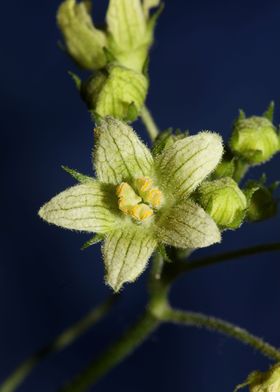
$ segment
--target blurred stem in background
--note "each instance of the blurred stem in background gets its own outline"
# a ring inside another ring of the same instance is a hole
[[[201,259],[188,263],[179,260],[163,264],[161,258],[157,256],[151,271],[151,278],[149,283],[150,299],[146,312],[132,328],[116,343],[85,371],[90,384],[107,373],[112,368],[123,360],[159,326],[161,322],[172,322],[190,326],[204,327],[230,336],[252,346],[270,358],[280,360],[280,354],[278,350],[242,329],[224,321],[196,313],[176,311],[169,308],[167,297],[171,283],[185,272],[238,258],[254,255],[258,253],[280,251],[280,243],[256,246],[219,254]],[[114,295],[96,308],[89,312],[84,318],[62,333],[50,344],[40,350],[20,365],[6,380],[0,387],[0,392],[13,392],[18,388],[36,366],[50,354],[62,350],[71,344],[109,312],[118,297]],[[74,391],[75,386],[69,386],[62,389],[66,391]],[[84,389],[76,389],[80,391]]]
[[[12,374],[0,387],[0,392],[14,392],[22,383],[36,366],[49,355],[62,350],[69,346],[90,328],[103,318],[109,311],[119,297],[119,295],[113,295],[107,299],[97,307],[89,312],[85,317],[67,329],[58,336],[48,345],[42,348],[21,364],[16,369]]]
[[[143,122],[150,137],[151,141],[154,141],[158,135],[159,134],[159,130],[150,112],[146,106],[145,106],[142,108],[141,115],[140,114],[142,121]]]

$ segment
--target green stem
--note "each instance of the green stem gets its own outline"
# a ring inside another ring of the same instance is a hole
[[[101,355],[99,359],[93,362],[70,383],[62,388],[61,392],[85,392],[103,376],[123,360],[137,348],[159,325],[160,323],[151,313],[147,311],[136,324],[127,331],[124,336]]]
[[[203,314],[192,312],[188,312],[170,309],[166,311],[164,317],[164,321],[180,324],[187,326],[203,327],[229,336],[251,346],[262,353],[262,354],[271,359],[276,361],[280,361],[280,351],[271,345],[265,342],[260,338],[253,335],[244,329],[238,327],[230,323],[217,318],[207,316]]]
[[[248,171],[250,167],[249,164],[241,159],[238,159],[236,163],[235,171],[233,177],[234,180],[238,183],[242,180]]]
[[[17,368],[5,381],[0,387],[0,392],[12,392],[16,390],[25,379],[38,364],[51,353],[57,352],[63,350],[95,324],[103,317],[107,314],[116,300],[118,296],[112,296],[96,308],[91,311],[81,320],[60,334],[53,342],[41,349],[21,364]]]
[[[146,106],[144,106],[141,112],[141,118],[147,130],[152,141],[154,141],[160,132],[151,114]]]
[[[164,269],[163,276],[166,276],[171,281],[182,275],[187,272],[197,269],[209,266],[215,264],[222,263],[230,260],[242,258],[247,256],[251,256],[262,253],[280,251],[280,243],[272,243],[270,244],[264,244],[223,253],[204,258],[199,259],[189,263],[184,262],[179,260],[173,263],[166,264]]]

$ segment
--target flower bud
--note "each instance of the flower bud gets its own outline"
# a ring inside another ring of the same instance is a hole
[[[249,181],[245,187],[244,192],[247,198],[248,204],[247,215],[247,219],[253,222],[260,221],[271,218],[277,214],[277,202],[273,196],[273,192],[277,185],[277,184],[273,185],[270,187],[266,187],[262,181]]]
[[[205,182],[199,187],[197,194],[199,203],[218,225],[221,229],[235,229],[239,227],[244,219],[247,205],[247,201],[245,196],[235,181],[228,177],[225,177],[217,180]]]
[[[250,392],[280,392],[280,364],[278,363],[266,372],[262,372],[256,371],[250,374],[247,379],[244,383],[236,387],[235,392],[239,390],[244,387],[249,386]]]
[[[77,64],[83,68],[91,70],[101,69],[106,63],[106,57],[104,52],[104,48],[107,44],[107,39],[105,33],[95,27],[90,15],[90,6],[88,0],[77,4],[75,0],[65,0],[60,6],[57,13],[57,23],[63,35],[67,51]]]
[[[145,100],[148,88],[148,79],[142,74],[120,66],[110,66],[107,71],[100,71],[97,75],[90,77],[87,81],[82,84],[81,91],[81,95],[87,104],[89,109],[99,116],[103,117],[111,115],[110,116],[126,121],[133,121],[138,117]]]
[[[67,51],[77,64],[86,69],[93,70],[101,69],[112,60],[123,66],[134,70],[138,72],[142,72],[148,56],[148,52],[153,41],[154,29],[157,18],[159,15],[159,11],[150,16],[150,9],[156,7],[160,4],[160,0],[110,0],[106,16],[107,25],[105,30],[96,29],[90,14],[91,8],[90,0],[84,0],[79,3],[77,0],[64,0],[57,12],[57,23],[63,35]]]
[[[275,153],[279,151],[279,137],[272,122],[268,118],[264,117],[253,116],[248,118],[242,116],[235,122],[230,142],[230,146],[233,153],[245,160],[249,164],[253,165],[264,162],[270,159]]]

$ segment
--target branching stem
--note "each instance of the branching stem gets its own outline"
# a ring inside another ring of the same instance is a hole
[[[141,112],[141,118],[145,126],[152,141],[154,141],[158,135],[159,134],[159,130],[150,112],[146,106],[144,106]]]
[[[12,392],[16,390],[21,383],[25,380],[35,367],[37,365],[50,354],[56,352],[63,350],[89,329],[91,327],[103,318],[109,311],[116,300],[118,296],[114,295],[109,298],[96,308],[92,310],[82,319],[64,331],[49,344],[38,351],[16,368],[16,369],[6,380],[0,387],[0,392]]]
[[[164,317],[164,321],[170,322],[187,326],[201,327],[221,333],[231,337],[251,346],[260,352],[265,356],[271,359],[276,361],[280,361],[280,351],[271,345],[267,343],[260,338],[253,335],[246,330],[235,325],[220,319],[212,317],[210,317],[200,313],[191,312],[169,309],[166,313]]]

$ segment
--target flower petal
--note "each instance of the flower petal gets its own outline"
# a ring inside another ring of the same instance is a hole
[[[146,31],[146,22],[141,2],[140,0],[110,0],[108,11],[106,16],[109,33],[110,33],[114,44],[118,49],[127,51],[133,49],[143,43],[143,37],[145,37]]]
[[[123,284],[127,282],[133,282],[144,270],[150,257],[156,246],[156,241],[150,234],[143,230],[137,228],[130,230],[120,230],[110,233],[107,237],[103,248],[103,252],[106,271],[106,281],[115,291],[119,291]]]
[[[206,247],[215,243],[220,242],[221,238],[220,232],[217,226],[210,216],[199,206],[190,200],[185,200],[168,210],[168,214],[164,215],[157,223],[157,236],[158,240],[166,244],[184,249],[189,248],[199,248]]]
[[[116,203],[116,199],[112,187],[93,180],[92,182],[74,186],[57,195],[47,203],[40,209],[39,214],[42,218],[48,222],[65,228],[90,232],[102,233],[106,233],[121,225],[121,217]]]
[[[65,0],[60,6],[57,13],[57,19],[58,25],[64,37],[66,46],[69,53],[81,67],[91,70],[100,69],[106,65],[106,57],[104,52],[104,48],[107,44],[106,36],[103,31],[96,29],[91,18],[89,9],[85,1],[78,3],[74,0]]]
[[[139,139],[131,127],[119,120],[110,117],[100,120],[100,125],[94,130],[97,137],[97,146],[94,152],[94,161],[97,177],[103,182],[117,184],[130,179],[150,175],[153,168],[153,159],[151,154],[147,147]]]
[[[176,142],[159,156],[156,161],[160,174],[164,182],[166,187],[170,189],[175,197],[185,197],[191,194],[195,189],[215,168],[221,159],[223,152],[222,138],[217,134],[209,132],[202,132],[198,134],[199,135],[187,137]]]

